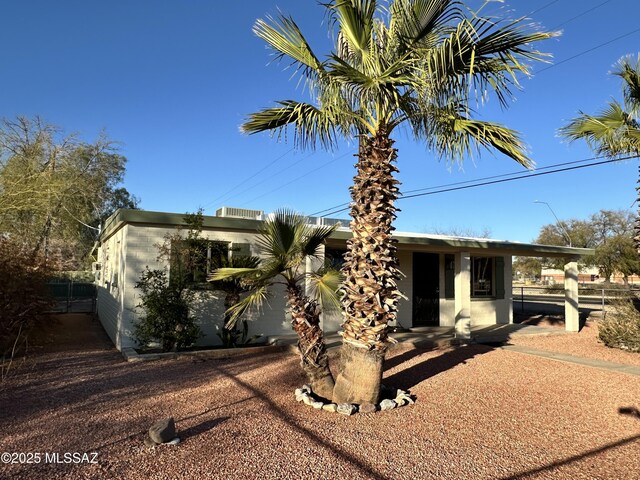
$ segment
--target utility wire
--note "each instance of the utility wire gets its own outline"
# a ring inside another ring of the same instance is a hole
[[[586,50],[543,68],[537,71],[538,74],[545,71],[558,66],[579,57],[596,50],[602,47],[610,44],[616,42],[616,41],[629,36],[635,33],[640,32],[640,27],[631,31],[616,37],[608,41],[604,42]]]
[[[248,201],[240,206],[244,206],[252,202],[281,189],[324,168],[329,165],[347,156],[348,155],[352,155],[351,151],[346,153],[335,158],[306,173],[295,178],[287,182],[252,199]]]
[[[551,28],[550,30],[555,30],[562,26],[563,26],[578,18],[579,18],[604,5],[611,2],[613,0],[607,0],[591,8],[560,23]]]
[[[256,187],[265,183],[272,178],[283,173],[284,171],[289,170],[303,161],[309,158],[315,154],[310,154],[310,155],[303,157],[299,159],[295,162],[283,169],[277,170],[270,175],[240,191],[235,193],[231,197],[227,197],[226,201],[230,201],[230,199],[236,198],[245,193],[256,188]]]
[[[501,183],[530,178],[580,169],[612,163],[631,159],[638,158],[638,155],[609,159],[582,165],[575,165],[568,167],[542,172],[525,173],[515,177],[506,178],[491,180],[465,185],[453,186],[445,189],[446,186],[431,188],[440,188],[437,190],[407,195],[403,195],[399,196],[398,200],[406,199],[455,191]],[[326,217],[348,210],[349,207],[341,208],[337,208],[346,204],[342,204],[335,207],[336,209],[330,211],[322,216]],[[462,183],[470,183],[468,182],[459,182]],[[491,178],[495,178],[500,176],[496,176]]]
[[[267,165],[233,187],[228,190],[224,193],[215,198],[204,206],[207,207],[212,205],[218,201],[225,197],[236,189],[266,170],[280,160],[290,153],[295,149],[292,147],[286,152],[267,164]]]
[[[462,185],[473,184],[480,182],[517,175],[523,175],[522,170],[509,173],[501,174],[464,181],[445,184],[428,187],[424,187],[405,191],[401,194],[402,196],[413,193],[435,190]],[[582,163],[598,160],[607,157],[596,156],[574,161],[558,163],[543,167],[537,168],[535,172]],[[341,207],[349,205],[349,202],[340,204],[309,214],[313,216],[326,212],[335,210]]]

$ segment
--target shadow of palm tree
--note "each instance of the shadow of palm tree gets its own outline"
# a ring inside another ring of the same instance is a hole
[[[487,345],[474,344],[455,348],[451,350],[447,351],[436,357],[430,358],[424,361],[395,373],[384,379],[384,383],[387,385],[407,390],[432,377],[453,368],[458,365],[466,362],[479,355],[485,354],[495,349],[494,347]],[[402,361],[398,365],[428,351],[416,349],[415,354],[413,350],[400,356]]]
[[[331,450],[335,456],[349,463],[368,478],[373,478],[383,480],[389,479],[374,468],[374,466],[366,463],[349,454],[345,449],[337,445],[321,439],[311,430],[301,425],[293,419],[291,415],[286,412],[264,393],[254,386],[242,380],[232,373],[227,370],[223,365],[219,365],[214,368],[223,376],[231,380],[237,385],[242,388],[249,391],[267,405],[270,411],[274,413],[276,417],[285,422],[299,433],[303,435],[319,447]]]
[[[205,421],[184,430],[179,430],[178,435],[181,439],[183,441],[191,437],[193,437],[209,431],[211,430],[220,424],[230,419],[231,418],[227,416],[223,416]]]

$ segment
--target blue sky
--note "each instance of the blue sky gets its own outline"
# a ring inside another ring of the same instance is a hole
[[[122,142],[121,151],[128,159],[125,187],[142,199],[142,209],[187,213],[203,207],[208,215],[223,205],[266,210],[288,207],[309,214],[347,202],[353,171],[355,145],[346,144],[333,152],[301,152],[267,134],[246,136],[238,132],[245,115],[280,99],[305,98],[284,64],[270,64],[270,53],[250,29],[256,19],[281,10],[294,16],[320,57],[330,50],[323,10],[314,0],[248,0],[232,2],[196,0],[150,1],[22,0],[18,2],[3,1],[0,19],[0,117],[38,116],[92,141],[103,128],[112,139]],[[593,156],[583,143],[567,144],[557,137],[557,129],[579,111],[596,112],[613,96],[620,98],[620,83],[608,74],[619,57],[640,52],[640,3],[635,0],[512,0],[505,5],[491,4],[489,10],[506,9],[512,16],[529,15],[546,29],[560,28],[564,35],[539,46],[554,56],[552,67],[537,65],[532,79],[523,79],[523,89],[509,110],[501,111],[494,98],[479,111],[482,119],[499,121],[521,132],[539,168]],[[478,231],[488,229],[495,238],[529,242],[535,238],[541,226],[554,221],[550,211],[533,200],[547,201],[561,218],[585,218],[601,209],[628,209],[634,201],[638,166],[636,160],[399,201],[398,230],[424,232],[462,228]],[[511,159],[486,152],[461,167],[439,160],[405,132],[396,133],[402,191],[407,191],[522,171]]]

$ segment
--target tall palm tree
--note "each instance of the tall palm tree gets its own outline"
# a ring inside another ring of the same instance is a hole
[[[640,54],[635,58],[631,56],[622,57],[617,63],[611,73],[622,79],[623,100],[622,104],[614,99],[597,115],[589,115],[582,112],[565,126],[560,129],[560,134],[571,140],[584,139],[592,150],[597,154],[613,158],[640,156]],[[636,219],[634,239],[636,248],[640,253],[640,215]],[[640,185],[636,190],[640,195]]]
[[[323,334],[320,324],[321,305],[331,306],[338,303],[336,292],[339,284],[340,275],[338,271],[321,269],[316,272],[309,273],[305,272],[306,260],[310,257],[317,257],[321,246],[337,227],[333,226],[315,227],[307,224],[305,218],[288,210],[280,210],[263,224],[258,241],[261,262],[256,268],[220,268],[215,270],[208,280],[216,282],[233,279],[241,279],[249,290],[248,294],[227,310],[233,322],[249,308],[261,306],[273,285],[280,284],[285,288],[288,309],[291,319],[292,326],[298,337],[298,346],[303,368],[315,394],[331,400],[334,386],[334,379],[330,370]],[[307,281],[312,285],[311,295],[307,295],[304,290]]]
[[[283,100],[276,106],[251,114],[242,127],[247,133],[294,128],[296,144],[303,147],[333,147],[340,137],[359,138],[357,171],[351,191],[352,238],[349,242],[344,266],[343,303],[345,319],[343,326],[342,370],[336,380],[334,400],[339,402],[374,403],[378,400],[383,361],[388,341],[386,324],[396,318],[397,304],[402,295],[396,286],[399,275],[396,247],[391,236],[396,212],[394,204],[399,194],[395,162],[397,154],[391,134],[401,125],[406,124],[417,140],[422,141],[442,158],[461,160],[483,147],[496,149],[528,168],[531,164],[517,133],[499,124],[475,119],[469,104],[474,98],[480,103],[491,90],[506,107],[519,72],[528,73],[527,60],[539,60],[544,56],[530,47],[530,43],[549,38],[554,34],[538,32],[523,19],[505,22],[467,11],[463,2],[454,0],[333,0],[326,4],[330,27],[335,29],[335,49],[323,61],[314,53],[294,20],[284,15],[257,21],[253,31],[275,50],[277,57],[290,59],[303,77],[312,98],[310,102]]]

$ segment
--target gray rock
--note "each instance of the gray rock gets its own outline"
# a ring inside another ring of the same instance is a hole
[[[323,408],[324,404],[323,402],[319,401],[314,401],[316,402],[312,402],[311,405],[314,409],[318,409],[319,410]]]
[[[363,404],[359,406],[359,412],[362,413],[372,413],[376,412],[377,408],[375,404]]]
[[[170,417],[157,422],[149,428],[149,436],[152,441],[158,444],[166,443],[176,438],[176,431],[174,419]]]
[[[306,394],[302,397],[302,401],[303,401],[305,405],[310,405],[315,402],[315,399],[310,396],[311,395]]]
[[[323,410],[328,411],[334,413],[337,411],[337,404],[333,403],[327,403],[329,404],[324,404],[322,408]]]
[[[174,445],[172,446],[178,445],[181,441],[181,439],[179,437],[175,437],[175,438],[168,442],[164,443],[164,445]]]
[[[387,399],[385,399],[380,402],[380,410],[383,411],[389,410],[393,409],[397,407],[397,403],[393,400]]]
[[[404,392],[403,393],[398,395],[395,399],[395,402],[400,406],[402,406],[415,403],[414,401],[409,394],[408,394]]]
[[[302,386],[302,390],[309,394],[313,393],[312,392],[312,389],[310,385],[306,384]]]
[[[353,415],[356,411],[357,407],[355,405],[347,403],[342,403],[337,405],[337,413],[343,414],[346,415]]]

